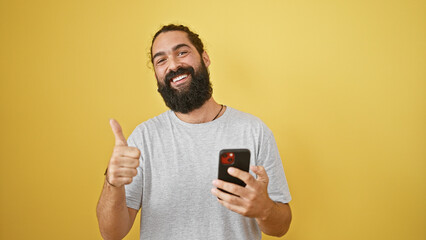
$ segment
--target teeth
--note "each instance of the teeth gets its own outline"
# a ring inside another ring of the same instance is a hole
[[[181,75],[171,80],[174,82],[176,82],[182,79],[187,77],[187,75]]]

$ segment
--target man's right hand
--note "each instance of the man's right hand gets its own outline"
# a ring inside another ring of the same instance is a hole
[[[139,165],[140,150],[135,147],[129,147],[125,138],[123,135],[121,127],[115,119],[111,119],[110,124],[113,132],[115,136],[115,144],[114,148],[108,167],[106,175],[106,179],[108,183],[114,187],[121,187],[132,182],[133,177],[137,175],[137,168]]]

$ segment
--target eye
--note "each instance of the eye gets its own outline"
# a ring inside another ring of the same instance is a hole
[[[187,54],[189,52],[187,51],[180,51],[178,54],[178,56],[183,56]]]
[[[165,62],[167,60],[164,58],[159,59],[157,62],[156,60],[156,65],[159,65]]]

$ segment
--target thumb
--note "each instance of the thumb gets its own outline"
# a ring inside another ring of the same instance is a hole
[[[127,146],[127,142],[122,132],[122,129],[119,123],[114,119],[110,119],[110,122],[111,128],[115,137],[115,145],[118,146]]]
[[[269,179],[265,169],[263,166],[251,166],[251,170],[257,175],[257,179],[255,180],[268,183]]]

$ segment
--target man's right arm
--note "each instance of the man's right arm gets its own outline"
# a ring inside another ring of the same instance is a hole
[[[121,239],[125,237],[130,230],[137,214],[138,210],[128,208],[126,202],[125,189],[124,185],[130,184],[137,173],[137,168],[139,165],[140,150],[134,147],[129,147],[126,140],[123,135],[120,125],[113,118],[110,122],[112,130],[115,136],[115,145],[113,153],[107,169],[104,185],[97,207],[97,216],[101,234],[104,239]]]

